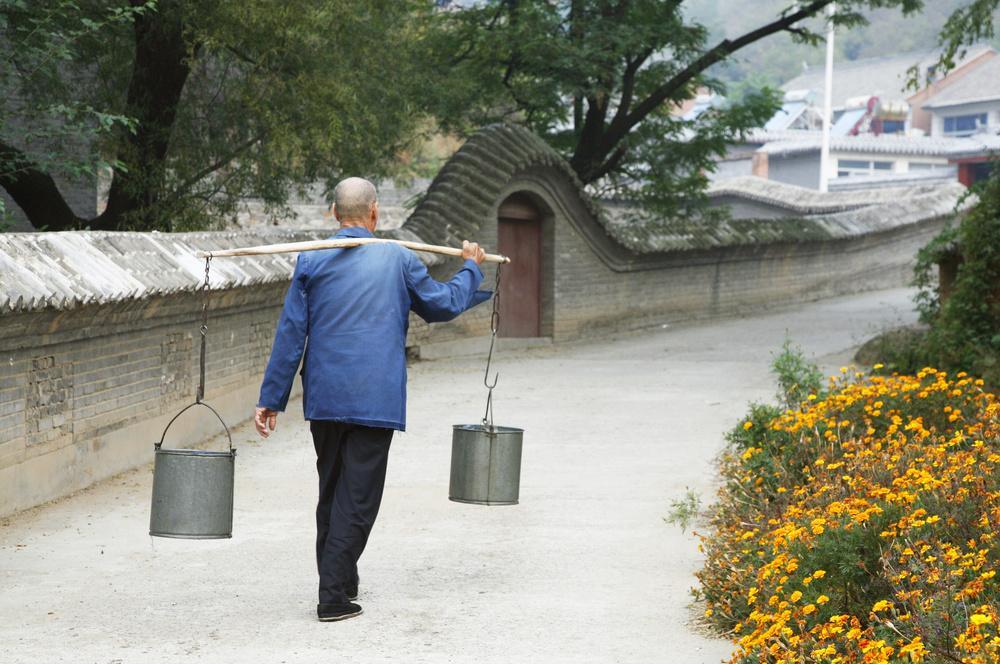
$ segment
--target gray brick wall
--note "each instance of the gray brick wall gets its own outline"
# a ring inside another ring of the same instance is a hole
[[[200,299],[189,293],[105,306],[91,306],[69,311],[5,315],[0,321],[0,515],[80,489],[99,479],[151,460],[153,447],[169,417],[194,400],[198,377]],[[285,284],[270,284],[214,295],[208,338],[207,401],[219,400],[224,417],[232,424],[249,418],[278,317]],[[183,446],[201,442],[221,431],[217,422],[195,416],[167,438]]]

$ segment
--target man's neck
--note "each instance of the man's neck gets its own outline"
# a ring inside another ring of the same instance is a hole
[[[354,222],[341,222],[340,227],[341,230],[349,228],[358,228],[366,230],[372,232],[368,225],[364,223]]]

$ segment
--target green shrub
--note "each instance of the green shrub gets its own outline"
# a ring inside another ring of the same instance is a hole
[[[791,340],[786,338],[780,352],[773,358],[771,366],[772,373],[776,376],[779,389],[778,397],[780,402],[789,408],[797,408],[811,395],[819,395],[823,387],[823,374],[815,364],[806,360],[800,348],[793,345]]]
[[[922,321],[930,326],[918,355],[925,359],[924,363],[955,371],[962,370],[980,376],[995,390],[1000,384],[1000,167],[990,178],[974,189],[979,199],[957,228],[947,228],[919,253],[914,282],[920,290],[916,300]],[[945,255],[956,252],[962,257],[951,294],[943,303],[939,300],[936,284],[936,264]]]

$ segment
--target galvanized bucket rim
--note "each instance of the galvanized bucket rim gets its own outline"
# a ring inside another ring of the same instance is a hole
[[[480,424],[459,424],[453,425],[453,429],[457,430],[478,431],[486,433],[524,433],[524,429],[513,427],[508,427],[496,425],[491,428],[491,427],[478,423]]]
[[[166,454],[184,456],[214,457],[221,458],[234,458],[236,455],[236,448],[226,451],[187,449],[167,448],[158,447],[153,451],[157,454]]]

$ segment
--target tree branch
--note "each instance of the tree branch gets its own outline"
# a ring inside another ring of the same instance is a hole
[[[462,62],[471,54],[475,47],[475,40],[471,39],[463,51],[455,55],[450,61],[450,65],[454,66]],[[489,23],[485,27],[486,31],[492,31],[498,22],[503,12],[503,9],[511,3],[505,2],[501,2]]]
[[[748,45],[781,31],[786,31],[796,23],[814,15],[835,0],[813,0],[807,5],[772,22],[745,34],[734,40],[724,40],[706,52],[658,88],[639,104],[626,120],[625,125],[626,131],[631,129],[672,95],[710,67]]]
[[[628,150],[624,145],[619,145],[611,155],[602,164],[594,173],[593,180],[597,180],[607,175],[611,172],[615,170],[627,154]]]
[[[189,46],[184,37],[183,13],[178,1],[160,2],[158,13],[139,15],[134,22],[135,54],[126,99],[127,114],[137,120],[138,128],[134,133],[123,137],[125,143],[118,156],[128,170],[114,170],[106,210],[93,221],[92,228],[118,228],[127,215],[153,208],[162,195],[166,171],[165,163],[172,130],[184,85],[190,73],[189,56],[199,50],[199,45]]]
[[[615,131],[625,120],[628,116],[634,93],[636,75],[642,65],[653,53],[652,49],[646,49],[638,56],[631,61],[627,61],[625,70],[623,76],[622,91],[617,110],[609,126],[609,131]]]
[[[57,231],[78,228],[86,224],[86,220],[76,215],[69,206],[51,176],[40,170],[17,148],[0,140],[0,163],[12,164],[13,168],[0,170],[0,184],[23,211],[36,228]]]
[[[219,159],[200,170],[175,187],[171,193],[165,200],[173,200],[181,198],[185,195],[188,189],[206,177],[230,163],[237,157],[249,149],[263,138],[263,135],[259,134],[244,142]]]
[[[622,111],[621,106],[610,124],[605,127],[603,115],[598,126],[592,126],[590,112],[585,120],[584,129],[570,162],[574,170],[585,184],[595,181],[598,173],[608,173],[611,169],[607,163],[612,153],[619,162],[618,147],[631,130],[710,67],[743,48],[770,35],[791,29],[796,31],[795,24],[816,14],[835,0],[812,0],[808,4],[733,40],[725,39],[703,53],[661,85],[630,110]]]

